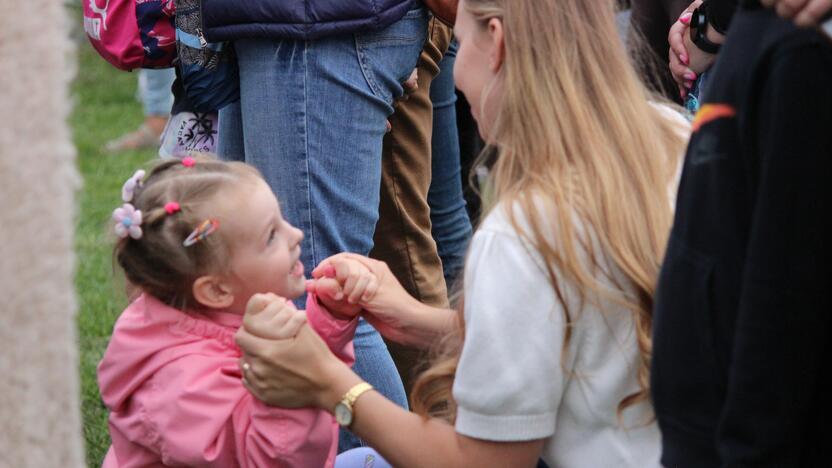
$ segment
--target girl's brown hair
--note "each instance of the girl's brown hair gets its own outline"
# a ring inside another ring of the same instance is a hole
[[[142,236],[138,239],[127,237],[118,240],[114,247],[113,258],[123,271],[129,284],[171,306],[182,309],[198,307],[192,293],[193,282],[202,275],[225,270],[229,252],[228,245],[221,226],[215,233],[189,247],[183,247],[183,241],[205,220],[216,216],[215,208],[218,198],[229,194],[229,189],[249,180],[255,180],[261,176],[253,167],[237,162],[225,162],[202,156],[195,158],[193,166],[186,166],[179,160],[164,161],[154,165],[135,192],[131,204],[143,213]],[[170,202],[179,203],[179,210],[171,214],[166,212],[165,205]]]
[[[640,390],[623,398],[618,410],[648,399],[653,295],[672,219],[668,188],[675,176],[686,138],[684,125],[667,118],[668,110],[649,102],[659,98],[651,96],[640,81],[619,38],[614,20],[615,0],[462,0],[462,5],[477,21],[483,34],[490,19],[500,18],[505,34],[505,60],[493,84],[502,90],[489,131],[493,162],[488,183],[487,210],[498,204],[506,207],[512,226],[543,261],[548,280],[562,307],[567,329],[562,348],[565,356],[577,310],[571,310],[563,294],[563,282],[569,282],[582,297],[580,303],[608,301],[625,307],[632,312],[640,358],[636,368]],[[415,385],[412,395],[412,408],[424,414],[437,414],[453,421],[455,413],[451,388],[462,345],[462,328],[438,351],[439,358]],[[626,284],[617,284],[605,266],[606,260],[626,278]],[[479,108],[485,110],[489,92],[485,92]]]

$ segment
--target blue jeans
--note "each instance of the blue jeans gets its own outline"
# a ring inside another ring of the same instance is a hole
[[[168,68],[166,69],[140,69],[138,73],[138,97],[142,104],[145,116],[169,116],[173,103],[173,97],[171,87],[175,78],[175,68]]]
[[[699,110],[701,108],[701,104],[704,100],[707,89],[709,72],[705,70],[696,80],[685,101],[685,108],[691,113],[691,119]]]
[[[284,218],[305,232],[301,258],[307,272],[328,256],[341,252],[369,253],[378,216],[381,170],[382,140],[386,130],[386,118],[393,113],[393,101],[404,93],[402,85],[414,68],[426,36],[428,12],[420,3],[404,17],[383,31],[330,37],[312,41],[286,40],[240,40],[235,42],[240,74],[240,101],[220,110],[219,154],[225,159],[242,160],[258,168],[279,199]],[[362,322],[356,334],[356,372],[392,401],[406,408],[406,396],[394,365],[380,336],[369,324]],[[356,446],[358,441],[352,438],[347,445]]]
[[[443,266],[443,272],[448,288],[452,289],[457,277],[464,266],[465,256],[472,229],[463,194],[461,177],[459,137],[457,131],[455,102],[456,98],[453,76],[453,71],[458,45],[454,39],[440,64],[440,72],[431,84],[430,95],[434,111],[432,147],[432,178],[428,195],[432,227],[431,231]]]

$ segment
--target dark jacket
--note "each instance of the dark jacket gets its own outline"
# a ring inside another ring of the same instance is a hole
[[[828,372],[832,356],[832,233],[828,217],[832,193],[832,44],[814,30],[796,28],[790,21],[779,19],[773,11],[759,8],[738,11],[710,77],[707,98],[696,117],[679,190],[676,215],[658,285],[654,313],[654,339],[651,390],[663,442],[662,465],[669,467],[828,467],[832,456],[832,373]]]
[[[369,32],[383,29],[403,17],[407,11],[413,7],[417,0],[202,0],[204,35],[208,41],[215,42],[245,38],[285,38],[306,40],[361,31]]]

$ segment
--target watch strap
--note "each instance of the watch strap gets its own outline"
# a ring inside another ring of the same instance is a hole
[[[706,33],[709,26],[707,15],[704,9],[700,7],[693,11],[690,26],[690,37],[692,42],[702,51],[709,54],[717,54],[722,46],[715,43],[708,39]]]
[[[346,406],[352,411],[355,401],[363,394],[373,389],[372,385],[363,381],[362,383],[357,384],[351,388],[345,393],[340,402]]]

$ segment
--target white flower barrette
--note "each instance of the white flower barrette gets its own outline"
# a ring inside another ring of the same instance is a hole
[[[122,207],[115,209],[112,216],[116,223],[114,228],[116,235],[120,238],[125,238],[129,235],[132,239],[139,239],[143,236],[141,227],[142,221],[142,211],[136,210],[134,206],[126,202]]]
[[[140,169],[135,172],[133,176],[128,179],[122,186],[122,200],[125,202],[132,202],[136,189],[141,187],[143,182],[142,182],[145,175],[145,171]]]

